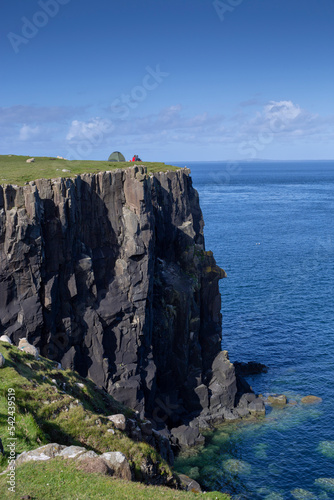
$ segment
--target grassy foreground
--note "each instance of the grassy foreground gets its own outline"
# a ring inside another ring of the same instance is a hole
[[[144,458],[158,464],[160,474],[170,475],[172,471],[169,465],[163,461],[155,449],[144,442],[135,442],[124,433],[116,429],[114,434],[107,431],[113,427],[106,415],[122,413],[129,417],[133,416],[132,410],[123,406],[106,393],[97,389],[94,383],[70,370],[59,370],[54,362],[42,357],[38,360],[17,348],[6,343],[0,342],[0,353],[5,357],[5,366],[0,369],[0,435],[4,448],[4,456],[0,455],[0,471],[4,471],[8,464],[10,435],[9,417],[13,409],[12,403],[8,404],[8,395],[15,394],[15,422],[16,454],[36,448],[48,443],[55,442],[65,445],[80,445],[99,453],[110,451],[120,451],[124,453],[134,468],[137,480],[141,479],[140,466]],[[16,469],[16,494],[8,490],[6,475],[0,476],[0,498],[20,499],[27,495],[36,500],[95,499],[186,499],[205,498],[211,500],[228,500],[228,496],[216,492],[203,494],[178,491],[163,487],[146,486],[138,482],[127,482],[104,476],[79,470],[80,464],[74,461],[58,459],[45,462],[25,463]]]
[[[173,490],[169,488],[158,486],[148,486],[138,483],[124,481],[107,476],[103,476],[96,473],[86,473],[78,469],[78,463],[68,460],[54,459],[56,460],[39,463],[25,463],[16,470],[16,489],[15,493],[7,490],[5,476],[0,476],[0,486],[1,498],[20,499],[29,495],[32,500],[117,500],[194,500],[198,499],[215,500],[227,500],[231,497],[217,492],[201,494]]]
[[[26,156],[4,155],[0,155],[0,184],[11,184],[22,185],[26,182],[42,178],[72,177],[84,173],[95,173],[123,168],[127,168],[135,164],[131,162],[118,162],[113,163],[108,161],[73,160],[73,161],[66,160],[48,157],[35,157],[35,162],[26,164],[26,160],[32,157]],[[143,162],[139,164],[147,167],[148,173],[170,170],[177,170],[178,167],[166,165],[158,162]]]

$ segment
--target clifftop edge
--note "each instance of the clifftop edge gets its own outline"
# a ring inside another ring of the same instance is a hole
[[[21,186],[28,182],[40,179],[73,178],[78,175],[87,174],[94,174],[106,171],[114,171],[120,169],[127,169],[136,166],[141,166],[146,168],[148,174],[161,171],[175,171],[180,168],[160,162],[142,162],[135,164],[131,162],[118,162],[85,160],[67,160],[63,158],[49,157],[38,157],[7,155],[0,155],[0,185],[11,184]]]

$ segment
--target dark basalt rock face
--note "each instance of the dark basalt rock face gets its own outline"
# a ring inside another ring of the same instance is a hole
[[[118,400],[153,419],[158,426],[178,427],[199,415],[205,419],[224,418],[224,412],[233,413],[237,389],[235,371],[226,354],[221,353],[221,304],[218,281],[226,275],[216,264],[211,252],[204,249],[203,220],[198,198],[187,169],[177,171],[147,175],[145,167],[136,166],[125,170],[82,175],[72,179],[38,180],[22,187],[0,186],[0,334],[7,334],[16,345],[23,336],[39,349],[41,354],[60,362],[64,368],[71,368],[92,379]]]

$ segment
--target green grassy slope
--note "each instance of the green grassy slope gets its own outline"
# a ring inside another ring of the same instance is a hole
[[[172,471],[167,463],[163,461],[154,448],[144,442],[135,442],[121,431],[117,430],[113,434],[106,431],[113,426],[106,416],[111,414],[122,413],[129,417],[133,416],[133,412],[116,401],[109,395],[98,389],[92,381],[83,378],[71,370],[58,370],[54,362],[42,357],[37,361],[34,357],[6,343],[0,342],[0,351],[5,358],[5,366],[0,369],[0,436],[4,445],[5,455],[0,457],[0,471],[6,469],[9,453],[7,446],[9,436],[8,417],[12,406],[8,407],[8,394],[15,394],[15,422],[16,454],[30,450],[51,442],[67,445],[80,445],[99,453],[110,451],[121,451],[133,464],[137,478],[140,479],[140,465],[144,457],[159,465],[159,473],[170,475]],[[0,498],[20,498],[24,495],[30,495],[32,499],[98,499],[102,498],[133,499],[151,498],[182,499],[195,499],[195,494],[157,487],[145,487],[140,483],[124,482],[107,477],[78,470],[78,464],[70,461],[50,462],[24,464],[17,469],[17,493],[7,492],[6,475],[0,476]],[[196,498],[225,499],[229,497],[218,494],[207,493]]]
[[[25,463],[16,470],[16,489],[15,493],[7,490],[4,476],[0,476],[0,485],[1,499],[21,499],[30,496],[32,500],[146,500],[195,500],[199,499],[214,500],[229,500],[229,496],[216,492],[197,494],[190,492],[178,491],[159,486],[147,486],[140,483],[123,481],[107,476],[103,476],[96,473],[86,473],[79,469],[78,463],[68,460],[56,459],[52,461],[37,463]]]
[[[30,355],[9,344],[0,342],[0,350],[7,362],[0,372],[0,434],[5,448],[5,439],[8,434],[7,417],[8,413],[7,397],[8,389],[14,389],[16,406],[16,422],[15,436],[17,440],[16,452],[34,449],[50,442],[55,442],[66,445],[76,445],[83,446],[98,453],[109,451],[120,451],[126,455],[139,470],[142,456],[149,457],[155,462],[161,459],[155,449],[143,442],[135,442],[121,431],[115,429],[115,435],[106,431],[113,427],[111,423],[106,417],[111,414],[122,413],[129,417],[133,414],[132,410],[126,408],[116,401],[109,395],[97,389],[93,382],[80,376],[71,370],[59,370],[55,367],[55,363],[42,357],[38,361]],[[160,470],[170,472],[168,464],[162,461]],[[83,383],[83,387],[76,385]]]
[[[133,166],[133,162],[125,162],[113,163],[106,161],[92,161],[88,160],[82,161],[71,161],[47,157],[35,157],[35,163],[25,163],[29,156],[0,155],[0,184],[11,184],[22,185],[26,182],[42,178],[72,177],[84,173],[95,173]],[[169,170],[176,170],[177,167],[166,165],[163,163],[143,162],[139,164],[147,167],[148,173]],[[69,172],[62,172],[66,170]]]

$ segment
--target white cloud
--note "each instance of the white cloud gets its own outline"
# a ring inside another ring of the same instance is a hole
[[[102,119],[97,117],[91,119],[88,121],[83,121],[73,120],[66,136],[66,141],[80,141],[85,140],[92,141],[96,141],[96,138],[102,137],[111,133],[115,128],[111,121],[107,119]]]
[[[201,136],[213,134],[221,127],[221,123],[223,119],[223,115],[211,115],[207,112],[191,116],[187,116],[180,104],[165,107],[157,113],[131,119],[118,121],[115,128],[115,134],[122,136],[125,135],[140,135],[149,134],[153,137],[163,135],[167,136],[170,134],[171,139],[175,140],[172,134],[176,134],[180,141],[185,134],[199,132]]]
[[[159,116],[160,121],[167,121],[178,116],[182,110],[182,106],[179,104],[175,105],[173,105],[168,107],[161,110],[158,116]]]
[[[21,128],[19,134],[19,138],[21,141],[25,141],[30,140],[35,138],[40,134],[41,130],[39,126],[34,127],[24,124]]]
[[[173,147],[173,144],[191,144],[206,147],[217,145],[234,147],[237,153],[240,144],[246,141],[257,141],[259,137],[273,136],[270,140],[279,143],[285,143],[289,141],[303,141],[310,140],[318,141],[322,133],[321,140],[326,142],[329,134],[334,124],[334,117],[325,118],[302,109],[299,105],[290,100],[272,100],[257,109],[247,112],[241,111],[228,119],[221,114],[210,114],[206,112],[199,114],[190,114],[179,104],[172,105],[150,115],[125,119],[115,119],[113,126],[105,130],[102,118],[96,118],[85,121],[73,121],[67,136],[69,141],[90,141],[94,144],[124,144],[130,146],[136,141],[141,141],[152,145]],[[101,136],[101,141],[93,140]]]
[[[269,119],[276,118],[281,119],[279,120],[286,121],[293,120],[299,116],[302,112],[301,108],[297,105],[296,105],[291,101],[271,101],[266,105],[264,107],[264,116]]]
[[[318,140],[319,136],[322,135],[323,140],[327,140],[334,125],[334,116],[321,117],[318,114],[312,113],[289,100],[275,101],[273,100],[264,105],[261,110],[250,116],[243,113],[236,116],[234,121],[235,131],[234,138],[236,141],[247,140],[251,140],[259,134],[266,133],[273,133],[276,142],[281,140],[285,142],[293,139],[306,140]]]
[[[237,156],[240,146],[244,143],[261,146],[260,154],[270,156],[270,151],[283,145],[285,149],[294,146],[304,152],[306,147],[325,147],[331,151],[334,131],[334,116],[326,116],[312,113],[291,100],[272,100],[265,103],[258,102],[254,99],[235,107],[236,114],[228,117],[207,112],[195,113],[179,104],[174,104],[150,114],[140,116],[132,115],[125,119],[115,118],[111,121],[112,115],[102,111],[100,116],[82,119],[82,110],[67,109],[58,107],[40,108],[17,106],[9,108],[0,108],[0,148],[4,153],[25,151],[27,140],[35,146],[35,156],[40,151],[52,155],[55,151],[63,156],[70,157],[69,153],[60,148],[70,149],[73,157],[84,158],[100,156],[101,151],[119,149],[132,149],[136,143],[138,152],[144,143],[147,151],[175,151],[184,145],[185,151],[201,150],[206,151],[231,151],[231,156]]]

